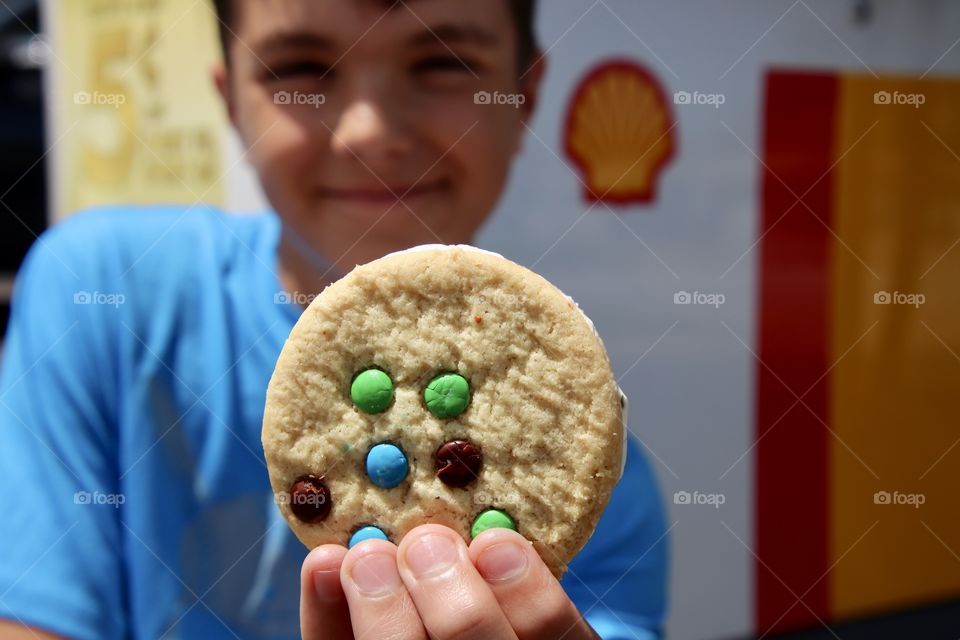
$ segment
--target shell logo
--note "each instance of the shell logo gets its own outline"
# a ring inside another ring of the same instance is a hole
[[[586,74],[573,94],[568,110],[565,128],[565,151],[581,172],[584,185],[584,197],[589,202],[608,202],[620,204],[652,201],[655,197],[656,185],[659,174],[672,157],[675,149],[674,129],[676,124],[670,105],[658,80],[642,66],[630,60],[608,60],[596,66]]]

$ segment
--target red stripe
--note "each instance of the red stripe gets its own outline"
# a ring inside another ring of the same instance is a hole
[[[828,578],[821,579],[828,568],[829,481],[828,431],[802,403],[790,408],[797,399],[783,384],[787,385],[828,425],[829,376],[824,377],[807,395],[803,396],[830,367],[830,234],[833,200],[833,179],[827,173],[835,159],[834,146],[839,85],[835,76],[781,72],[772,72],[767,76],[763,183],[759,297],[759,356],[763,364],[757,364],[756,531],[756,622],[758,633],[817,625],[816,615],[825,620],[829,614]],[[810,188],[803,200],[810,209],[794,202]],[[801,604],[793,605],[809,589]]]

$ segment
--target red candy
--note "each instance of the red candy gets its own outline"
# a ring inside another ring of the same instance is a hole
[[[309,524],[321,522],[329,515],[332,505],[332,501],[329,489],[323,481],[323,477],[318,477],[309,474],[298,477],[290,488],[290,504],[291,510],[298,519]]]
[[[482,464],[482,456],[478,448],[464,440],[455,440],[444,444],[436,451],[436,461],[437,477],[443,482],[449,486],[460,488],[464,487],[477,478]]]

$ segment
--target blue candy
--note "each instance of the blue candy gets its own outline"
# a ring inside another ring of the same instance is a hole
[[[363,527],[355,532],[351,537],[348,544],[348,548],[351,548],[363,540],[374,539],[388,540],[387,535],[379,528],[373,525],[369,525]]]
[[[409,464],[402,450],[395,445],[387,443],[381,443],[372,448],[366,458],[366,471],[372,482],[382,488],[391,488],[401,483],[407,475]]]

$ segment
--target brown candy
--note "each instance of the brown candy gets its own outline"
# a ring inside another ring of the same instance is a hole
[[[437,477],[443,482],[449,486],[460,488],[464,487],[477,478],[482,464],[482,456],[478,448],[465,440],[454,440],[444,444],[436,451],[436,461]]]
[[[309,474],[298,477],[290,488],[290,509],[298,519],[309,524],[321,522],[329,515],[332,505],[330,491],[323,481],[323,478]]]

